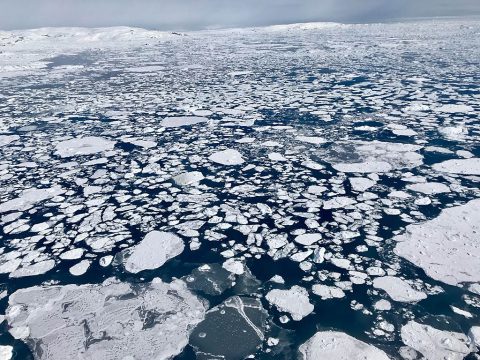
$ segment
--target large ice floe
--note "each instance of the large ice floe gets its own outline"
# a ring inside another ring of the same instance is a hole
[[[174,234],[166,232],[153,231],[148,233],[142,241],[133,247],[120,254],[124,263],[125,270],[131,273],[137,273],[144,270],[149,270],[156,269],[162,266],[166,261],[179,255],[184,251],[184,244],[183,240]]]
[[[435,164],[432,166],[434,170],[441,172],[449,173],[453,174],[470,175],[480,175],[480,158],[471,158],[469,159],[456,159],[444,161],[445,162]]]
[[[95,136],[88,136],[62,141],[56,145],[56,153],[63,158],[67,158],[72,157],[79,155],[90,155],[114,149],[115,142],[110,140]]]
[[[346,334],[341,332],[331,331],[325,331],[321,332],[318,332],[304,344],[300,346],[300,359],[305,360],[329,359],[342,360],[389,360],[389,357],[381,350],[371,345],[369,345]]]
[[[461,333],[448,331],[440,330],[428,325],[417,323],[419,322],[411,321],[401,328],[401,337],[403,342],[420,353],[425,360],[436,360],[440,359],[451,360],[463,360],[471,351],[467,336]]]
[[[165,283],[158,279],[146,284],[127,284],[111,278],[100,284],[53,286],[40,286],[19,290],[10,296],[6,317],[13,337],[26,341],[37,359],[140,359],[146,357],[150,359],[169,359],[180,353],[187,344],[190,331],[205,317],[205,308],[201,301],[192,294],[181,281]]]
[[[446,209],[435,219],[419,224],[408,226],[405,233],[394,238],[397,243],[395,253],[420,267],[432,278],[451,285],[459,285],[466,282],[480,282],[480,263],[479,259],[480,245],[478,238],[480,230],[480,200],[473,200],[467,204]]]
[[[388,172],[394,169],[412,168],[423,163],[423,156],[417,152],[423,147],[417,145],[374,141],[370,142],[358,141],[343,143],[334,145],[330,148],[327,157],[337,171],[348,173],[379,173]],[[341,161],[346,158],[349,161]]]
[[[193,116],[178,116],[174,117],[168,117],[164,119],[159,124],[167,128],[175,128],[185,126],[189,126],[198,124],[206,122],[208,119],[203,117]]]

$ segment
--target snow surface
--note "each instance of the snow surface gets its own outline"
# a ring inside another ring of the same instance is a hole
[[[307,290],[299,286],[294,286],[290,289],[286,290],[273,289],[267,293],[266,298],[269,303],[276,306],[279,311],[286,312],[290,314],[293,320],[297,321],[301,320],[314,311],[314,306],[310,303]]]

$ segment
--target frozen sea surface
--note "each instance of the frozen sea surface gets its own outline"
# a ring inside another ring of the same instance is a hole
[[[480,119],[480,20],[453,19],[370,25],[308,24],[177,34],[124,27],[99,29],[63,28],[0,32],[0,322],[0,359],[20,359],[239,359],[473,359],[478,358],[480,315]]]

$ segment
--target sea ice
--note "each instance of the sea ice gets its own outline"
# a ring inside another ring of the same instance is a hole
[[[181,186],[185,186],[195,184],[199,182],[204,179],[204,177],[202,173],[198,171],[195,171],[191,172],[180,174],[174,177],[173,179],[176,184]]]
[[[8,145],[13,142],[18,140],[21,138],[17,135],[0,135],[0,147],[2,147]]]
[[[439,163],[433,164],[432,168],[437,171],[442,172],[454,174],[465,175],[480,175],[480,158],[471,158],[467,159],[455,159],[449,160]]]
[[[405,281],[397,277],[389,276],[382,277],[378,277],[373,280],[373,287],[384,290],[394,301],[407,303],[416,302],[427,298],[427,295],[425,293],[418,291],[414,289]]]
[[[307,290],[299,286],[294,286],[288,290],[283,290],[275,289],[268,292],[266,298],[269,303],[276,306],[279,311],[286,312],[291,315],[293,320],[298,321],[302,320],[306,316],[313,312],[314,306],[310,303]]]
[[[450,188],[446,185],[442,183],[434,182],[430,182],[428,183],[420,183],[412,184],[407,186],[407,189],[413,191],[428,195],[440,194],[441,193],[447,193],[451,192]]]
[[[473,112],[474,109],[471,106],[462,104],[448,104],[435,108],[435,111],[439,112],[450,113],[466,113]]]
[[[371,345],[369,345],[342,332],[330,331],[321,331],[317,333],[305,343],[301,345],[299,349],[302,360],[317,360],[321,359],[344,360],[389,360],[389,357],[381,350]]]
[[[184,126],[188,126],[195,125],[201,123],[203,123],[208,121],[208,119],[204,117],[194,116],[179,116],[175,117],[168,117],[163,119],[160,123],[161,126],[168,128],[175,128]]]
[[[111,150],[115,147],[115,142],[101,137],[91,136],[83,137],[75,138],[61,142],[56,145],[56,154],[63,158],[66,158],[81,155],[89,155],[99,153],[105,151]]]
[[[21,193],[19,197],[0,204],[0,213],[3,213],[13,211],[24,211],[29,209],[41,202],[52,198],[65,192],[61,187],[53,186],[55,187],[39,189],[33,188],[25,190]]]
[[[155,278],[151,283],[133,285],[113,279],[109,279],[100,284],[75,285],[34,287],[18,290],[10,296],[6,317],[9,324],[11,334],[27,343],[37,359],[59,360],[80,358],[87,359],[140,359],[144,358],[169,359],[180,353],[187,344],[190,331],[197,324],[204,319],[205,311],[203,303],[187,290],[185,284],[178,280],[169,284]]]
[[[322,235],[319,233],[313,233],[309,234],[304,234],[296,236],[296,238],[294,240],[295,242],[303,245],[308,246],[312,245],[322,239]]]
[[[407,226],[405,233],[394,237],[397,244],[394,250],[396,254],[406,259],[424,270],[428,276],[436,280],[452,285],[458,285],[464,282],[480,282],[480,261],[478,261],[478,254],[480,250],[480,244],[477,237],[480,232],[480,199],[475,199],[464,205],[445,209],[437,218],[426,222]]]
[[[26,265],[22,265],[24,266],[18,268],[9,275],[10,278],[16,278],[34,276],[40,275],[45,273],[49,271],[55,267],[55,260],[49,259],[51,260],[44,260],[37,263]]]
[[[244,159],[243,159],[241,154],[236,150],[232,149],[227,149],[227,150],[216,152],[209,156],[209,160],[216,163],[223,165],[240,165],[244,163]]]
[[[345,294],[343,290],[335,286],[330,286],[319,284],[317,284],[312,286],[312,292],[316,295],[320,296],[322,300],[325,300],[335,298],[341,298],[345,297]]]
[[[122,254],[124,258],[124,264],[125,268],[128,272],[135,273],[145,270],[150,270],[159,268],[167,261],[181,254],[184,249],[184,244],[183,240],[174,234],[166,232],[154,231],[148,233],[140,243],[129,249],[125,250]]]
[[[469,339],[464,334],[460,333],[439,330],[428,325],[421,324],[414,321],[410,321],[401,328],[401,338],[404,343],[422,354],[425,360],[437,360],[441,359],[456,360],[463,360],[466,355],[470,353],[470,349],[467,345]]]

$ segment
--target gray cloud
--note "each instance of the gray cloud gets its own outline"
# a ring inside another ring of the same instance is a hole
[[[83,26],[92,27],[124,25],[163,29],[181,30],[219,27],[246,26],[312,21],[366,22],[381,21],[411,17],[448,16],[480,14],[480,0],[1,0],[0,11],[0,29],[31,28],[49,26]]]

